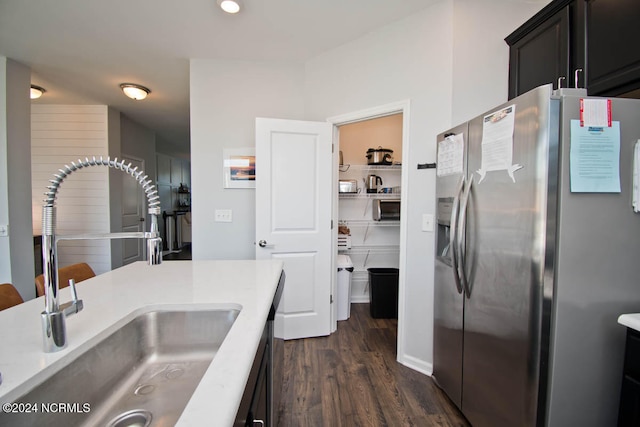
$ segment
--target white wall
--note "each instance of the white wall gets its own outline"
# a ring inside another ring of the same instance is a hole
[[[399,319],[399,331],[402,338],[398,350],[398,357],[401,362],[426,372],[430,371],[431,346],[434,242],[433,234],[421,232],[422,213],[434,213],[434,170],[417,170],[416,163],[435,162],[435,135],[450,124],[452,75],[452,30],[453,8],[450,0],[436,4],[412,16],[308,61],[306,65],[305,100],[309,119],[322,120],[334,116],[407,99],[410,99],[409,133],[408,164],[402,164],[409,176],[409,186],[402,189],[408,216],[406,228],[406,269],[401,265],[401,278],[406,284],[403,300],[404,316]]]
[[[273,67],[267,64],[204,60],[191,60],[191,92],[192,166],[194,199],[194,258],[253,258],[254,206],[252,190],[222,190],[221,156],[223,147],[253,146],[254,117],[265,116],[324,121],[328,118],[404,100],[410,100],[408,161],[405,165],[410,183],[403,190],[409,215],[406,226],[406,266],[400,273],[407,286],[403,296],[404,315],[399,321],[400,344],[397,355],[401,362],[427,373],[431,372],[433,316],[434,233],[421,232],[422,214],[435,212],[435,170],[417,170],[416,163],[435,162],[435,140],[438,133],[507,99],[508,48],[503,38],[546,4],[548,0],[528,2],[501,0],[443,0],[411,16],[309,60],[301,73],[296,66],[285,66],[281,72],[290,79],[274,78]],[[230,225],[212,223],[215,208],[234,210],[234,223]],[[302,81],[304,89],[304,115],[301,101],[296,93]],[[236,220],[237,209],[243,209],[242,217]]]
[[[108,107],[101,105],[48,105],[32,105],[31,110],[31,148],[33,224],[34,232],[41,232],[41,209],[44,191],[49,184],[48,181],[58,169],[78,158],[108,156]],[[59,189],[56,203],[57,215],[57,234],[106,233],[110,231],[109,167],[89,167],[75,172],[64,180]],[[111,269],[111,255],[110,242],[106,240],[93,240],[89,241],[63,241],[58,244],[58,263],[60,267],[79,262],[87,262],[98,275]]]
[[[179,145],[174,144],[162,138],[158,134],[155,137],[155,152],[164,154],[173,157],[178,158],[189,161],[190,159],[190,154],[189,149]]]
[[[407,196],[406,206],[409,211],[406,241],[406,265],[404,273],[405,291],[403,296],[404,314],[399,320],[400,341],[398,351],[399,361],[427,373],[431,372],[433,348],[433,314],[434,234],[421,231],[422,213],[435,213],[435,174],[433,170],[416,170],[416,163],[435,162],[435,140],[438,133],[507,99],[508,65],[508,47],[503,39],[547,2],[533,4],[503,0],[445,0],[407,18],[313,59],[306,64],[305,103],[308,119],[316,120],[405,99],[411,100],[409,163],[404,165],[409,174],[409,187],[402,190]]]
[[[120,136],[121,158],[127,158],[132,156],[144,160],[144,173],[154,182],[156,178],[156,134],[152,131],[127,117],[125,114],[119,114],[119,126],[117,130]],[[122,217],[122,210],[114,213],[112,209],[112,232],[121,231]],[[118,189],[118,195],[112,195],[112,199],[117,196],[121,202],[124,195],[120,196],[122,189],[122,179],[129,179],[122,172],[113,170],[120,175],[120,186],[114,187]],[[114,267],[121,265],[122,257],[115,254],[112,260]],[[149,231],[150,225],[150,217],[145,209],[145,215],[146,219],[145,226],[145,231]],[[118,222],[113,220],[113,216],[117,214],[120,218],[119,219],[120,228],[116,229],[115,226]],[[124,243],[118,245],[122,252]],[[158,218],[160,225],[162,222],[162,217]],[[115,242],[112,242],[112,247],[116,246]],[[118,205],[122,209],[122,202]],[[109,153],[113,153],[111,149]]]
[[[506,101],[508,97],[508,46],[503,39],[550,2],[550,0],[531,0],[527,2],[508,0],[454,0],[453,64],[452,125],[457,125],[474,117],[497,105]]]
[[[0,236],[0,283],[12,283],[25,300],[35,297],[34,272],[34,255],[31,219],[31,193],[30,186],[31,178],[29,134],[30,130],[30,101],[27,95],[30,83],[30,69],[8,58],[0,56],[0,224],[8,226],[8,236]]]
[[[255,117],[303,119],[303,66],[295,64],[193,59],[190,68],[191,160],[193,259],[253,259],[255,252],[255,191],[251,189],[223,189],[223,148],[255,147]],[[215,209],[231,209],[234,220],[230,223],[217,223],[213,221]]]
[[[120,127],[119,129],[121,141],[121,150],[124,155],[130,155],[144,160],[145,163],[144,168],[145,174],[154,180],[156,176],[156,162],[155,158],[156,152],[156,134],[152,131],[127,117],[126,115],[120,113]]]

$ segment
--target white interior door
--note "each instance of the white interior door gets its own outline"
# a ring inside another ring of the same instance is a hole
[[[145,221],[145,203],[144,194],[142,188],[133,177],[127,175],[122,177],[122,232],[137,232],[144,231]],[[123,266],[144,259],[144,239],[121,239],[123,247]],[[124,156],[131,163],[131,167],[138,167],[138,170],[144,170],[144,164],[142,160]]]
[[[256,122],[256,259],[282,259],[287,276],[283,296],[275,321],[275,332],[278,337],[289,339],[328,335],[330,331],[331,315],[332,215],[332,125],[328,123],[258,118]]]

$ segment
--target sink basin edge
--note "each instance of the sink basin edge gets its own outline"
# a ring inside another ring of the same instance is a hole
[[[61,358],[47,365],[44,360],[52,355],[42,352],[43,365],[46,367],[33,376],[24,381],[2,396],[2,402],[11,402],[15,401],[39,386],[53,376],[64,369],[92,348],[135,319],[139,317],[152,312],[173,311],[182,311],[186,312],[220,310],[234,310],[238,311],[238,316],[242,311],[242,305],[235,303],[201,303],[196,304],[153,304],[144,306],[137,309],[126,315],[83,342],[73,349],[68,349],[52,354]]]

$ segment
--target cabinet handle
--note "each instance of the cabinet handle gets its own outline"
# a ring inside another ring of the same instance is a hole
[[[562,86],[562,80],[564,80],[567,78],[564,76],[562,76],[558,78],[557,90],[558,88],[559,90]]]
[[[254,419],[253,422],[254,427],[256,425],[264,426],[265,424],[266,423],[262,420],[258,420]]]
[[[579,73],[583,71],[583,69],[581,68],[579,68],[575,70],[574,77],[574,88],[578,89]]]

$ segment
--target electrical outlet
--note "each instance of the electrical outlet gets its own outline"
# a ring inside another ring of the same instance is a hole
[[[0,224],[0,237],[4,237],[8,236],[9,233],[8,228],[8,224]]]
[[[232,222],[232,210],[228,209],[224,209],[226,210],[215,210],[215,219],[214,217],[215,222]]]
[[[433,232],[434,230],[434,218],[432,214],[423,214],[422,219],[422,231],[429,232]]]

